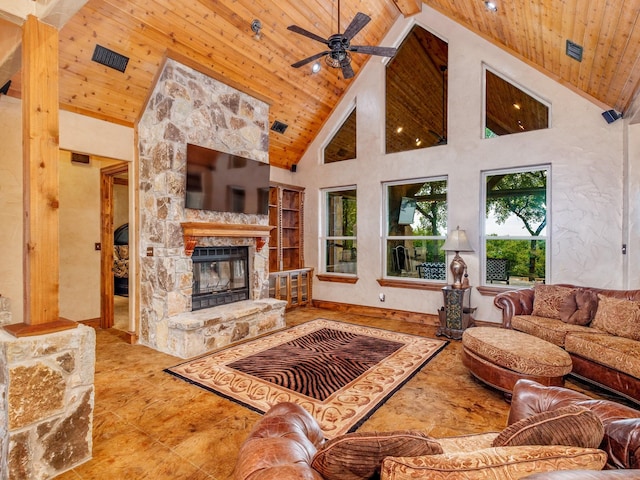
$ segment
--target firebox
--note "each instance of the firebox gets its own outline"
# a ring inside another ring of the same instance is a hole
[[[192,311],[249,299],[248,265],[248,247],[228,247],[196,247],[192,253],[193,271]]]

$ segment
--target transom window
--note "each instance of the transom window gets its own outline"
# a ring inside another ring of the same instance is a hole
[[[549,105],[528,92],[495,73],[485,67],[485,138],[500,136],[549,128]]]
[[[547,268],[546,248],[548,236],[549,167],[539,167],[531,169],[524,169],[483,172],[484,187],[483,192],[485,207],[484,240],[485,285],[498,284],[518,286],[525,286],[546,282]]]
[[[403,41],[394,57],[388,64],[386,70],[386,153],[400,152],[447,144],[447,91],[448,43],[416,24]]]
[[[384,277],[405,277],[445,282],[447,273],[445,252],[440,249],[446,239],[447,225],[447,177],[413,179],[408,182],[392,182],[383,184],[386,208],[387,227],[384,238],[385,254]]]
[[[355,186],[323,190],[324,200],[324,223],[323,234],[321,238],[321,251],[324,260],[321,264],[325,273],[357,274],[357,243],[356,239],[357,205],[357,194]]]
[[[332,163],[351,159],[355,159],[357,154],[356,149],[356,124],[356,108],[354,107],[352,111],[326,146],[324,150],[324,163]]]

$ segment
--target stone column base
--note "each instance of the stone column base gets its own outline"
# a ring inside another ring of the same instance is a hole
[[[0,329],[0,479],[7,480],[29,479],[36,480],[52,478],[90,459],[92,454],[92,428],[94,404],[94,382],[96,342],[94,329],[80,324],[77,328],[39,336],[16,338]]]

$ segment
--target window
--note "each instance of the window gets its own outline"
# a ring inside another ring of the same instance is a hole
[[[447,84],[448,44],[433,34],[416,25],[412,29],[402,43],[393,59],[388,64],[386,70],[386,153],[400,152],[447,144]]]
[[[331,163],[356,158],[356,109],[354,108],[345,121],[324,149],[324,163]]]
[[[506,284],[514,286],[527,286],[546,281],[547,263],[546,256],[549,189],[549,167],[541,167],[533,169],[524,169],[487,172],[483,174],[484,186],[483,193],[485,200],[484,247],[485,275],[484,284]]]
[[[541,129],[549,128],[549,106],[525,91],[517,87],[505,79],[485,68],[485,128],[484,137],[488,138]]]
[[[323,233],[321,250],[324,260],[324,269],[326,273],[357,274],[357,256],[356,228],[357,214],[357,203],[356,188],[352,187],[329,189],[323,191],[325,211],[324,217],[325,223]]]
[[[405,277],[438,281],[446,281],[446,253],[440,249],[446,239],[447,225],[447,179],[443,177],[411,180],[411,183],[397,182],[384,184],[387,224],[386,234],[384,239],[385,249],[385,277]]]

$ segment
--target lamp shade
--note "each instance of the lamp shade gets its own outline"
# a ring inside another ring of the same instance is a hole
[[[454,229],[447,237],[445,242],[441,248],[441,250],[459,252],[469,252],[473,250],[468,240],[465,230],[460,230],[458,226],[455,231]]]

